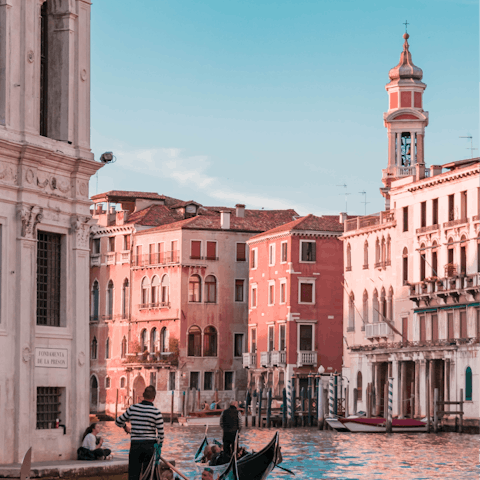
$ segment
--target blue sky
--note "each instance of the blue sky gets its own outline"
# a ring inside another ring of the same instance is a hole
[[[248,208],[295,208],[299,214],[335,214],[346,209],[344,192],[348,192],[348,213],[364,213],[362,190],[367,192],[367,214],[383,209],[381,170],[387,163],[387,138],[382,115],[388,108],[385,88],[389,69],[398,63],[403,42],[404,22],[408,19],[409,44],[414,63],[423,69],[425,84],[424,107],[431,116],[425,139],[426,164],[438,164],[469,157],[469,142],[459,136],[473,135],[474,147],[478,147],[479,117],[479,6],[475,0],[405,0],[401,2],[339,0],[335,2],[320,0],[138,0],[134,3],[121,0],[102,0],[92,4],[92,149],[97,160],[103,151],[113,151],[118,161],[103,168],[90,184],[91,195],[112,189],[153,191],[186,200],[193,199],[205,205],[233,205],[244,202]]]

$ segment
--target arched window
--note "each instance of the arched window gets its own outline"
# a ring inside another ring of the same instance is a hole
[[[403,279],[403,285],[409,284],[408,283],[408,249],[405,247],[403,250],[402,257],[403,274],[402,272]]]
[[[362,398],[363,384],[362,373],[359,371],[358,370],[357,377],[357,397],[358,401],[361,401],[363,397]]]
[[[365,289],[363,296],[363,325],[362,329],[366,328],[363,326],[369,322],[369,311],[368,298],[368,294],[366,290]]]
[[[93,282],[92,293],[92,297],[91,301],[92,307],[92,316],[91,320],[94,321],[98,321],[99,313],[99,286],[98,281]]]
[[[168,346],[168,332],[166,327],[164,327],[161,329],[160,336],[160,352],[164,353],[169,351]]]
[[[110,341],[109,336],[106,340],[105,347],[105,358],[108,359],[110,358]]]
[[[211,357],[213,356],[217,356],[217,332],[215,327],[209,326],[204,329],[204,345],[203,356],[207,356]]]
[[[420,280],[422,281],[425,279],[426,275],[426,263],[425,254],[426,256],[425,244],[422,243],[420,246],[420,253],[419,251],[420,257]]]
[[[153,353],[157,350],[157,330],[155,327],[151,329],[150,336],[150,352]]]
[[[466,371],[465,380],[465,400],[468,401],[472,401],[472,371],[470,367],[467,367]]]
[[[394,316],[393,315],[393,289],[391,286],[389,289],[387,300],[386,314],[386,318],[389,320],[393,320]]]
[[[120,388],[125,388],[126,386],[126,379],[125,377],[121,377],[120,382]]]
[[[121,358],[125,358],[126,357],[127,349],[127,340],[125,336],[124,336],[121,343]]]
[[[201,329],[197,326],[191,326],[188,332],[188,356],[192,356],[201,357]]]
[[[111,381],[110,377],[106,376],[105,379],[105,388],[108,389],[111,387]]]
[[[380,311],[379,309],[380,317],[380,322],[384,322],[386,315],[387,311],[386,295],[385,290],[382,286],[382,288],[380,296]]]
[[[447,264],[445,267],[445,276],[447,277],[451,277],[456,275],[457,274],[456,267],[454,263],[454,246],[453,242],[454,242],[452,237],[450,237],[447,242]]]
[[[217,291],[216,285],[217,287],[216,278],[212,275],[208,275],[205,280],[206,300],[207,303],[216,303],[216,289]]]
[[[113,297],[114,285],[112,280],[111,279],[108,283],[107,292],[107,313],[106,311],[107,318],[111,318],[113,314]]]
[[[354,330],[355,326],[355,309],[354,296],[353,291],[350,295],[349,300],[349,309],[348,326],[348,330],[350,331]]]
[[[96,337],[94,337],[91,344],[91,359],[97,359],[98,343]]]
[[[170,287],[169,277],[166,273],[162,278],[161,287],[161,301],[164,307],[169,305],[169,285]]]
[[[351,246],[348,242],[346,250],[346,271],[351,271],[352,267],[351,260]]]
[[[462,235],[461,239],[460,250],[460,273],[462,274],[466,274],[467,272],[467,265],[466,244],[466,236]]]
[[[379,321],[379,310],[378,293],[376,289],[375,289],[373,293],[372,300],[372,319],[373,323],[378,323]]]
[[[152,306],[159,306],[160,302],[160,281],[159,277],[156,275],[152,278],[151,287],[151,300]]]
[[[149,299],[149,281],[147,277],[142,278],[141,287],[141,307],[146,308],[148,307]]]
[[[376,239],[375,248],[375,267],[377,267],[380,265],[381,261],[380,242],[378,238]]]
[[[129,280],[125,279],[122,286],[122,318],[126,318],[128,317],[129,309]]]
[[[141,352],[145,352],[147,349],[147,331],[148,330],[144,329],[141,331],[140,340],[140,350]]]
[[[381,261],[382,265],[385,265],[386,263],[386,246],[385,239],[386,238],[382,237],[381,246]]]
[[[192,275],[189,280],[189,302],[201,302],[201,280],[199,275]]]
[[[432,244],[432,254],[431,260],[432,276],[437,277],[439,277],[438,268],[438,251],[437,253],[438,244],[436,240],[434,240]]]
[[[368,268],[368,241],[365,241],[364,246],[364,262],[363,267],[364,269]]]
[[[390,236],[387,237],[386,246],[386,264],[389,265],[391,264],[391,240]]]

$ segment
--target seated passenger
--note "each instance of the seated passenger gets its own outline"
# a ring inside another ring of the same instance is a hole
[[[201,463],[206,463],[210,461],[212,457],[213,452],[212,451],[212,447],[211,445],[207,445],[204,450],[202,460],[201,458]]]
[[[210,405],[205,401],[203,405],[203,409],[204,411],[209,410],[210,410]]]
[[[213,474],[213,470],[209,468],[206,468],[202,473],[202,475],[201,480],[214,480]]]
[[[97,423],[92,423],[85,431],[83,437],[82,445],[77,451],[79,460],[99,459],[101,458],[106,459],[111,453],[111,449],[101,448],[103,443],[103,439],[97,436],[100,431],[100,425]]]

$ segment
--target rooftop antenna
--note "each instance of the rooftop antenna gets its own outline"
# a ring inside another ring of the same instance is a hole
[[[478,150],[478,149],[473,147],[473,137],[471,136],[461,136],[458,138],[463,138],[470,139],[471,146],[466,148],[471,150],[471,158],[475,158],[473,156],[473,150]]]
[[[365,216],[366,214],[366,207],[368,203],[369,203],[371,202],[367,202],[367,198],[366,195],[367,195],[366,191],[361,191],[363,192],[358,192],[363,195],[364,195],[364,200],[360,203],[364,203],[365,211]]]
[[[348,195],[352,195],[349,193],[344,192],[346,193],[342,194],[339,195],[345,195],[345,213],[348,213]],[[337,187],[342,187],[346,189],[347,187],[347,185],[345,183],[341,185],[337,185]]]

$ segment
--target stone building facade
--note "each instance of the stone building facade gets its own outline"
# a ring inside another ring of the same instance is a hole
[[[280,397],[289,380],[295,377],[295,385],[299,394],[302,387],[308,388],[308,374],[316,374],[321,365],[327,373],[341,372],[342,365],[343,341],[343,290],[342,283],[343,261],[343,245],[339,238],[343,230],[343,226],[338,217],[307,215],[284,225],[255,236],[248,240],[250,255],[249,277],[250,281],[248,324],[248,352],[244,353],[244,367],[248,368],[249,388],[262,389],[272,388],[273,396]]]
[[[422,106],[422,71],[412,64],[407,35],[399,65],[390,71],[391,82],[386,86],[390,96],[390,108],[384,116],[389,135],[388,166],[383,176],[387,211],[346,221],[343,235],[345,263],[344,332],[346,340],[344,373],[350,381],[350,408],[353,409],[354,387],[358,392],[358,410],[367,410],[367,387],[370,383],[375,389],[373,414],[384,415],[384,389],[389,375],[394,379],[393,414],[400,417],[433,415],[433,392],[438,388],[440,399],[456,401],[463,390],[465,416],[478,420],[480,413],[479,391],[480,279],[479,215],[480,211],[480,158],[425,167],[423,147],[423,130],[428,117]]]
[[[89,376],[88,297],[90,206],[88,195],[89,179],[100,167],[90,150],[90,2],[82,0],[34,1],[1,2],[0,13],[0,357],[0,414],[2,421],[0,432],[0,464],[19,462],[31,446],[33,461],[74,458],[83,432],[88,424],[88,380]],[[55,428],[56,423],[66,427]]]
[[[248,262],[247,239],[262,231],[289,222],[297,213],[292,210],[250,210],[239,204],[236,208],[204,207],[193,201],[184,202],[154,193],[116,191],[94,196],[94,217],[100,222],[92,239],[91,270],[91,319],[90,324],[91,356],[90,398],[92,411],[120,412],[139,397],[146,385],[153,384],[157,389],[156,405],[165,412],[170,412],[173,397],[174,413],[182,413],[184,399],[192,409],[194,401],[191,392],[195,389],[195,406],[204,401],[210,402],[216,397],[223,403],[246,391],[247,379],[242,364],[247,332]]]

